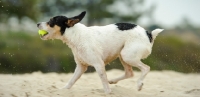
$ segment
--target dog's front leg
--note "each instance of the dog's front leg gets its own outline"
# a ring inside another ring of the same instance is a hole
[[[75,59],[76,61],[77,66],[76,67],[73,77],[72,77],[64,88],[70,89],[74,84],[81,76],[87,69],[87,66],[86,65],[82,65],[79,61]]]
[[[110,90],[109,84],[107,78],[107,76],[105,70],[105,65],[103,64],[95,64],[94,67],[98,74],[102,82],[104,89],[105,93],[111,93],[111,88]]]

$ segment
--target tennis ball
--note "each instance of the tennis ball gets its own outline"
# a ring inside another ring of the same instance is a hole
[[[44,30],[40,30],[38,31],[39,35],[43,36],[48,33],[48,32]]]

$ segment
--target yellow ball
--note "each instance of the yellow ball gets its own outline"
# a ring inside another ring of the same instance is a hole
[[[40,36],[43,36],[48,33],[47,31],[43,30],[39,30],[38,32]]]

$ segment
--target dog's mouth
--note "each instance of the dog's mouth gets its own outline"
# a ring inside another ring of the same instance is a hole
[[[46,33],[42,35],[40,33],[40,37],[44,37],[49,34],[47,33],[49,32]]]
[[[49,34],[48,33],[46,30],[39,30],[38,33],[39,34],[41,38]]]
[[[40,38],[43,40],[47,40],[48,38],[48,33],[47,33],[43,35],[40,35]]]

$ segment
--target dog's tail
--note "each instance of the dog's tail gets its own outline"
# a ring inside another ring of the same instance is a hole
[[[165,29],[156,29],[152,31],[152,36],[154,40],[158,34],[164,30]]]

